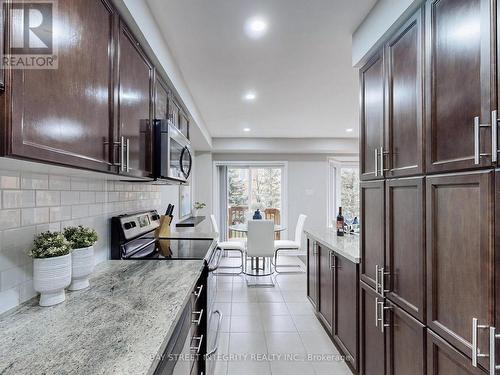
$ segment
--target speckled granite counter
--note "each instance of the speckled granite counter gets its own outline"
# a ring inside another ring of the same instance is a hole
[[[203,261],[107,261],[99,266],[91,281],[91,287],[87,290],[67,293],[67,300],[62,304],[48,308],[39,308],[35,299],[12,311],[0,316],[0,374],[146,374],[154,372],[159,356],[163,351],[202,270]]]
[[[304,231],[308,236],[322,244],[340,255],[355,263],[360,263],[360,239],[359,235],[346,235],[342,237],[338,237],[334,229],[323,227],[325,228],[306,228]]]

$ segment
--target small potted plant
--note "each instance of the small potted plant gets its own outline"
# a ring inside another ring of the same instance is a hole
[[[65,300],[65,288],[71,283],[71,264],[70,245],[62,233],[46,231],[35,237],[34,244],[29,254],[34,259],[33,264],[33,283],[34,289],[40,293],[39,306],[50,306],[58,304]]]
[[[193,216],[198,216],[200,210],[201,210],[206,207],[206,204],[204,202],[200,202],[196,201],[193,205],[194,208],[193,212]]]
[[[89,281],[89,277],[92,273],[94,269],[94,250],[93,245],[97,242],[98,238],[96,231],[92,229],[81,226],[76,227],[66,227],[63,231],[64,236],[69,243],[72,249],[71,253],[72,261],[72,280],[69,289],[73,291],[87,288],[90,284]]]

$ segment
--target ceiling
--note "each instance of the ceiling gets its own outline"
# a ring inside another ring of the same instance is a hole
[[[212,137],[276,137],[283,138],[328,137],[344,138],[358,136],[358,73],[351,65],[351,35],[377,0],[146,0],[179,67],[190,92]],[[245,21],[254,16],[262,17],[268,24],[267,34],[258,39],[249,38],[245,32]],[[258,97],[252,101],[243,101],[243,96],[251,89]],[[243,128],[251,128],[248,133]]]

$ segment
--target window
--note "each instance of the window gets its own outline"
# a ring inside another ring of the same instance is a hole
[[[334,226],[339,207],[342,207],[344,219],[349,223],[356,217],[359,219],[360,208],[359,207],[359,168],[357,164],[353,163],[341,163],[330,159],[329,168],[329,183],[328,192],[329,205],[328,216],[328,227]]]
[[[263,217],[274,221],[278,224],[281,224],[282,209],[282,169],[279,167],[248,167],[228,166],[227,171],[227,196],[228,218],[228,227],[236,224],[245,223],[254,213],[259,208]],[[228,238],[239,237],[241,233],[229,230],[228,233]]]
[[[224,240],[244,236],[243,233],[230,229],[231,226],[244,223],[253,217],[255,211],[259,209],[264,219],[272,220],[277,224],[283,224],[287,222],[286,209],[286,180],[287,162],[215,162],[215,169],[217,177],[214,181],[214,198],[221,236]],[[285,232],[277,234],[277,239]]]
[[[341,167],[341,184],[340,182],[341,190],[341,206],[343,211],[343,215],[346,221],[348,222],[359,216],[359,168],[353,168]]]

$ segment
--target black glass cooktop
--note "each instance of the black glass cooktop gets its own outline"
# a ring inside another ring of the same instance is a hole
[[[203,260],[211,248],[213,241],[210,239],[158,239],[142,237],[129,242],[122,247],[122,258],[131,259],[184,259]]]

